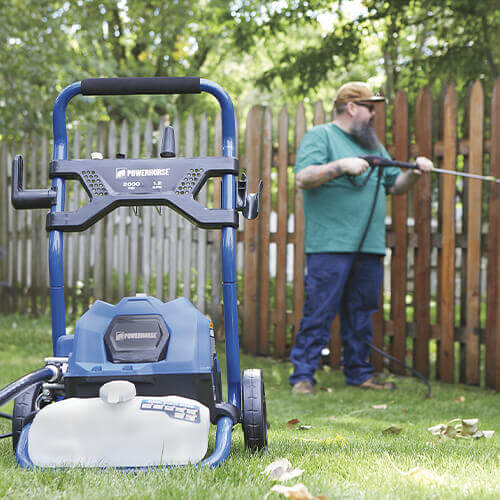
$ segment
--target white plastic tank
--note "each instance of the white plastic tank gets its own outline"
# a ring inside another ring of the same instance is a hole
[[[132,467],[174,465],[181,465],[200,462],[207,452],[210,421],[209,409],[200,402],[179,396],[149,397],[137,397],[134,384],[126,381],[112,381],[101,386],[99,398],[72,398],[48,405],[40,410],[33,420],[28,437],[28,453],[34,465],[44,467],[80,466],[85,467]]]

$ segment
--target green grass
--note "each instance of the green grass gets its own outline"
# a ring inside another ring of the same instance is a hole
[[[312,494],[323,493],[328,498],[399,498],[410,499],[433,498],[500,498],[499,397],[488,390],[433,383],[434,399],[424,400],[425,386],[412,378],[395,378],[398,387],[396,391],[382,394],[346,387],[341,373],[321,371],[318,375],[318,387],[331,388],[332,392],[320,391],[314,396],[291,396],[287,380],[291,364],[242,355],[242,366],[263,368],[266,386],[269,424],[269,450],[254,456],[244,450],[241,426],[234,429],[230,458],[217,470],[197,470],[193,467],[143,474],[125,474],[111,471],[99,472],[81,470],[28,472],[17,468],[9,439],[0,441],[0,498],[91,498],[262,499],[273,483],[260,474],[266,465],[281,457],[287,457],[294,466],[305,470],[301,477],[286,484],[304,483]],[[51,344],[49,318],[27,319],[16,316],[0,317],[0,387],[40,365],[44,356],[50,354]],[[430,446],[431,437],[426,428],[456,417],[480,418],[480,429],[495,429],[496,435],[490,440],[448,440]],[[426,484],[404,476],[398,470],[405,472],[419,465],[442,477],[442,484]],[[294,417],[313,428],[308,430],[286,429],[285,423]],[[381,431],[394,423],[403,429],[399,435],[382,435]],[[9,432],[9,421],[0,419],[0,432]],[[388,404],[387,410],[371,409],[372,404]],[[212,433],[209,446],[213,448],[214,437]],[[462,396],[466,397],[464,402],[455,401]],[[280,498],[274,493],[269,499]],[[10,405],[0,410],[10,411]]]

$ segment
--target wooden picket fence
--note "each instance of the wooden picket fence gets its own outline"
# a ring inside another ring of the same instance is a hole
[[[498,271],[500,260],[500,199],[497,185],[434,175],[420,180],[410,194],[388,198],[387,249],[385,291],[385,307],[374,315],[374,343],[413,365],[420,373],[446,381],[500,388],[500,280]],[[286,106],[277,116],[277,129],[269,107],[253,106],[246,119],[240,166],[247,171],[250,191],[255,191],[260,177],[264,182],[260,217],[255,221],[242,221],[238,237],[238,259],[242,276],[240,300],[241,338],[243,348],[250,353],[285,358],[289,352],[300,322],[304,298],[304,222],[301,191],[294,189],[293,167],[296,149],[308,128],[304,103],[300,103],[292,124]],[[130,208],[117,209],[87,232],[65,235],[65,277],[68,314],[76,316],[97,298],[115,303],[121,297],[143,291],[166,300],[183,295],[214,319],[223,333],[220,286],[220,232],[197,229],[173,212],[164,210],[160,216],[153,207],[141,207],[137,217]],[[433,103],[428,87],[421,91],[415,104],[415,121],[410,125],[406,93],[399,92],[389,112],[392,119],[392,141],[385,145],[394,158],[404,161],[419,155],[431,157],[439,168],[500,176],[500,78],[495,85],[488,116],[482,85],[476,81],[467,100],[459,107],[454,87],[449,85],[438,102]],[[47,140],[32,140],[20,145],[0,144],[0,250],[1,312],[45,313],[48,303],[45,215],[40,211],[14,211],[10,206],[9,182],[12,155],[24,152],[28,187],[46,186],[50,144]],[[118,151],[133,158],[157,156],[164,119],[154,129],[151,119],[144,124],[102,124],[92,133],[70,132],[69,158],[88,157],[93,150],[113,158]],[[198,122],[190,115],[182,126],[179,119],[174,120],[179,156],[221,154],[220,115],[212,122],[204,115]],[[338,318],[333,323],[328,363],[337,369],[341,364],[341,346]],[[199,195],[200,202],[217,207],[220,197],[220,184],[213,180]],[[67,209],[74,209],[87,198],[77,183],[68,183]],[[384,104],[378,106],[375,126],[382,141],[386,143],[386,110]],[[314,105],[313,125],[331,120],[320,101]],[[384,368],[382,356],[372,355],[376,370]],[[484,132],[485,116],[489,117],[491,133]],[[462,130],[457,130],[459,114],[464,116]],[[400,374],[401,368],[394,364],[391,369]]]
[[[220,237],[218,231],[208,231],[196,228],[174,212],[164,208],[160,211],[153,207],[140,207],[136,210],[125,206],[114,211],[87,231],[82,233],[66,233],[64,239],[64,268],[66,304],[69,316],[74,316],[87,309],[92,300],[99,299],[115,302],[124,296],[145,292],[167,301],[182,295],[191,300],[197,307],[217,320],[221,313],[220,266]],[[39,145],[34,139],[20,146],[1,145],[1,171],[0,176],[1,204],[0,236],[1,260],[1,312],[45,313],[48,306],[48,236],[45,230],[45,214],[40,211],[15,211],[10,204],[10,186],[11,162],[14,154],[22,152],[25,159],[25,187],[48,186],[47,171],[52,148],[46,138]],[[87,159],[94,150],[112,158],[121,152],[131,158],[159,156],[160,141],[165,123],[164,119],[160,120],[158,130],[153,130],[152,121],[148,118],[142,131],[138,120],[129,131],[128,123],[122,123],[119,131],[114,123],[100,124],[96,131],[87,133],[84,143],[78,129],[69,135],[68,157]],[[194,118],[190,115],[182,129],[178,118],[173,121],[177,144],[182,144],[182,155],[190,157],[221,153],[220,115],[214,122],[213,151],[209,151],[209,122],[204,114],[198,125],[197,137]],[[74,210],[89,199],[78,182],[66,182],[66,210]],[[220,197],[220,181],[214,180],[197,195],[200,203],[212,206]]]
[[[374,344],[388,351],[399,360],[405,360],[426,376],[432,375],[443,381],[480,385],[484,373],[484,383],[499,390],[500,385],[500,280],[498,271],[500,260],[500,196],[498,184],[458,180],[454,175],[422,178],[410,194],[388,198],[388,209],[387,246],[390,251],[390,282],[383,287],[390,290],[390,318],[385,320],[383,306],[374,316]],[[258,106],[252,108],[247,119],[245,151],[242,164],[246,169],[251,189],[255,190],[258,178],[262,178],[265,186],[276,185],[277,193],[274,200],[270,189],[264,191],[261,214],[258,224],[248,224],[242,236],[245,246],[243,296],[243,347],[251,353],[286,358],[299,327],[304,299],[304,225],[301,190],[292,189],[295,152],[307,129],[305,107],[299,104],[292,127],[294,143],[290,148],[290,118],[285,106],[279,114],[277,135],[273,134],[273,120],[269,109]],[[456,171],[458,164],[464,171],[500,177],[500,78],[495,84],[490,111],[491,135],[487,140],[484,128],[486,108],[482,85],[476,81],[462,109],[465,115],[463,132],[457,131],[458,105],[455,87],[449,86],[438,103],[433,104],[428,86],[421,91],[415,104],[414,143],[411,139],[407,97],[402,90],[397,94],[392,110],[392,143],[385,146],[395,159],[405,161],[420,155],[432,157],[437,166]],[[341,367],[341,346],[339,322],[338,318],[332,323],[329,361],[332,367]],[[386,109],[382,103],[377,110],[375,126],[379,136],[385,144]],[[277,271],[274,284],[269,278],[269,249],[276,244]],[[322,103],[315,103],[313,125],[329,122]],[[285,272],[287,262],[293,258],[293,282],[287,283]],[[272,209],[278,214],[277,230],[270,231],[269,216]],[[383,357],[373,353],[376,370],[383,370]],[[399,374],[404,371],[398,364],[392,364],[391,369]],[[288,227],[290,213],[294,214],[293,229]],[[481,262],[487,263],[487,272],[481,272]],[[410,308],[414,311],[412,321],[408,320]],[[278,141],[277,149],[272,149],[273,139]],[[433,118],[433,109],[438,111],[438,119]],[[487,290],[482,298],[481,288]]]

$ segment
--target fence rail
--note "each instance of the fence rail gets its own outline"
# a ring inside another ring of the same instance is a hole
[[[386,273],[380,311],[374,315],[374,344],[390,351],[398,359],[409,361],[422,373],[446,381],[500,388],[500,235],[500,194],[497,186],[445,176],[421,178],[410,194],[388,198]],[[264,179],[264,189],[259,220],[243,224],[238,234],[238,263],[243,276],[240,298],[241,337],[243,348],[251,353],[286,358],[300,323],[304,298],[304,222],[301,191],[294,188],[293,165],[298,146],[308,127],[305,107],[301,102],[292,118],[285,106],[275,118],[268,107],[254,106],[247,115],[240,165],[247,170],[250,191],[256,191],[258,178]],[[126,295],[144,292],[168,300],[182,294],[221,325],[220,264],[220,232],[197,229],[172,211],[157,212],[154,207],[141,207],[138,216],[125,207],[116,210],[85,233],[66,234],[64,247],[67,309],[74,316],[97,298],[113,302]],[[399,91],[391,109],[379,104],[375,122],[376,131],[392,156],[401,161],[420,155],[432,157],[438,167],[500,177],[500,78],[495,84],[490,107],[486,106],[481,83],[475,82],[466,101],[459,105],[454,87],[449,85],[439,102],[433,102],[428,87],[419,92],[411,124],[406,93]],[[40,314],[48,308],[47,236],[44,230],[44,214],[40,211],[14,211],[10,205],[10,165],[14,153],[24,152],[28,187],[46,186],[50,143],[46,138],[28,140],[20,145],[0,144],[0,248],[1,311]],[[158,118],[157,123],[102,124],[92,133],[83,134],[77,129],[70,134],[71,157],[87,157],[96,150],[111,158],[119,151],[133,158],[159,155],[158,142],[165,120]],[[205,115],[198,120],[189,115],[183,124],[176,118],[173,123],[182,156],[221,154],[220,115],[212,123]],[[329,361],[334,368],[342,365],[339,319],[333,321]],[[220,184],[214,180],[198,195],[201,202],[216,207],[220,198]],[[77,208],[87,197],[78,183],[68,183],[67,209]],[[330,115],[320,101],[313,106],[313,126],[329,121]],[[392,116],[391,144],[386,144],[386,112]],[[372,356],[377,370],[383,369],[383,359],[377,353]],[[459,116],[464,116],[462,130],[458,130]]]

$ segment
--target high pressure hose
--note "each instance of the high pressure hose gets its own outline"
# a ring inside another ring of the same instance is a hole
[[[34,384],[45,381],[54,381],[58,379],[60,375],[60,372],[58,367],[54,365],[48,365],[45,367],[34,371],[13,382],[1,390],[0,391],[0,407],[6,404],[11,400],[21,394]]]
[[[397,163],[387,159],[387,164],[381,162],[382,158],[365,156],[361,157],[370,163],[372,170],[368,176],[369,179],[374,169],[378,167],[377,183],[373,200],[368,219],[357,249],[355,253],[351,269],[351,273],[356,264],[366,237],[375,212],[378,195],[380,188],[384,166],[389,166],[389,161],[391,166]],[[432,391],[429,381],[421,374],[418,371],[373,345],[372,343],[365,339],[361,339],[353,325],[349,314],[347,314],[347,320],[356,337],[361,340],[376,352],[390,360],[397,363],[406,369],[410,371],[427,385],[428,391],[425,397],[426,400],[431,397]],[[400,166],[406,167],[409,165],[398,162]],[[362,187],[367,183],[365,182],[358,187]],[[373,161],[374,158],[380,161]]]

